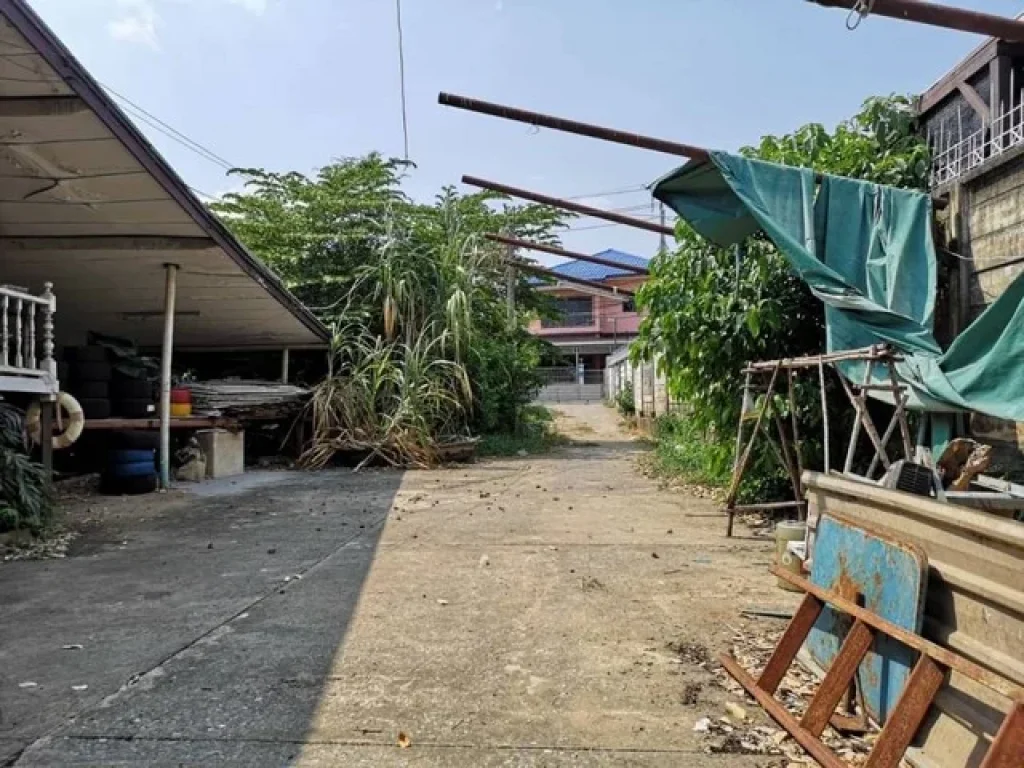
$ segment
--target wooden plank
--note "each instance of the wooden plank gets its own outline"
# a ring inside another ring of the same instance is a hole
[[[814,696],[801,721],[801,726],[816,736],[820,736],[854,677],[861,662],[871,645],[874,638],[874,631],[858,619],[848,633],[838,654]]]
[[[84,423],[84,429],[103,430],[159,430],[160,418],[110,418],[108,419],[87,419]],[[185,418],[170,419],[170,425],[172,429],[199,429],[208,428],[241,429],[239,420],[216,417],[189,417]]]
[[[924,115],[936,107],[947,97],[956,90],[956,84],[972,77],[983,67],[985,67],[997,51],[997,41],[993,39],[988,41],[977,48],[932,86],[919,98],[917,106],[919,115]]]
[[[1005,718],[980,768],[1020,768],[1024,763],[1024,704],[1018,703]]]
[[[926,714],[945,676],[943,669],[927,655],[922,654],[917,662],[897,707],[883,729],[866,764],[866,768],[897,768]]]
[[[981,119],[983,123],[987,125],[991,119],[990,109],[984,100],[972,86],[962,81],[957,83],[957,88],[971,107],[978,115]]]
[[[798,587],[822,601],[833,606],[876,629],[948,667],[957,671],[1016,702],[1024,702],[1024,690],[1001,677],[940,646],[879,617],[875,614],[778,566],[772,566],[769,571],[779,578]]]
[[[757,681],[757,685],[771,696],[778,687],[803,644],[807,636],[824,607],[823,601],[810,594],[806,594],[801,604],[788,625],[776,648]]]
[[[757,682],[741,667],[737,661],[727,654],[723,654],[719,660],[728,673],[742,685],[746,691],[752,695],[771,717],[783,728],[824,768],[848,768],[847,764],[832,753],[818,738],[802,728],[793,715],[788,712],[771,694],[761,688]]]

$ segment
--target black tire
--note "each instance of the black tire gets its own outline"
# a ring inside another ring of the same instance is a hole
[[[104,362],[77,362],[72,365],[72,377],[77,382],[95,381],[110,382],[112,375],[112,367],[110,363]]]
[[[111,470],[116,469],[118,465],[131,464],[148,464],[151,470],[155,467],[156,449],[113,449],[109,452],[108,459],[108,465]],[[113,473],[123,475],[132,473],[117,472]]]
[[[158,475],[154,472],[153,474],[127,477],[117,477],[110,474],[104,474],[101,479],[100,489],[102,493],[109,495],[140,495],[154,492],[158,484]]]
[[[58,380],[64,388],[71,379],[71,368],[69,363],[63,362],[57,362],[57,374]]]
[[[80,400],[85,399],[109,399],[110,393],[110,386],[108,382],[104,381],[83,381],[72,386],[71,393]]]
[[[99,345],[89,345],[91,346],[70,347],[65,349],[64,354],[65,359],[70,362],[84,363],[89,362],[108,362],[109,358],[109,352],[107,348]]]
[[[111,433],[111,447],[117,450],[149,450],[158,451],[160,440],[159,432],[154,431],[132,430],[119,431]]]
[[[84,398],[78,400],[83,410],[86,419],[106,419],[111,417],[111,403],[108,399],[100,398]]]
[[[147,380],[115,377],[111,387],[114,399],[118,400],[133,399],[142,399],[151,400],[153,396],[153,384]]]
[[[151,398],[139,399],[124,399],[116,401],[116,411],[119,416],[126,418],[156,418],[158,414]]]

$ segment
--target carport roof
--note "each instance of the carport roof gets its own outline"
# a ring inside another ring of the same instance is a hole
[[[0,0],[0,282],[22,286],[37,293],[45,282],[54,282],[58,311],[56,326],[58,343],[78,343],[87,329],[126,336],[145,346],[160,344],[165,264],[179,264],[175,346],[189,348],[267,348],[324,346],[329,332],[262,262],[250,254],[203,204],[24,0]]]

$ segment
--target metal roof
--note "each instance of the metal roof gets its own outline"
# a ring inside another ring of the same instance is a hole
[[[175,346],[191,348],[294,347],[323,345],[329,336],[326,327],[286,289],[277,276],[248,251],[203,204],[24,0],[0,0],[0,281],[40,292],[45,281],[53,282],[58,311],[56,325],[58,344],[80,343],[87,329],[127,336],[146,346],[160,344],[165,263],[179,264]]]
[[[600,281],[616,277],[636,277],[635,273],[605,266],[576,260],[572,260],[550,267],[553,272],[570,277]],[[605,259],[632,266],[648,267],[649,260],[639,256],[612,249],[607,249],[594,255]]]

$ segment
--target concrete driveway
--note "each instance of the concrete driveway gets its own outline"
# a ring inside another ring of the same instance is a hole
[[[589,405],[560,407],[562,428],[581,443],[542,457],[525,457],[428,472],[251,473],[242,482],[201,486],[204,495],[173,496],[139,512],[129,500],[79,539],[77,554],[64,560],[0,564],[0,761],[19,766],[85,765],[396,766],[750,766],[770,764],[766,757],[737,754],[708,755],[694,721],[720,715],[726,697],[700,660],[726,647],[742,607],[779,600],[765,572],[769,554],[765,541],[723,539],[723,519],[712,503],[661,490],[633,467],[640,446],[619,431],[612,410]]]

